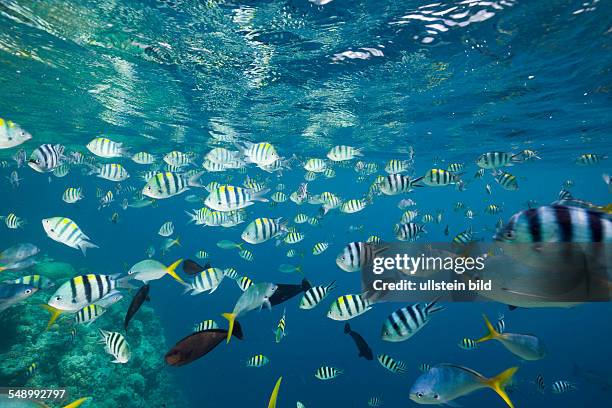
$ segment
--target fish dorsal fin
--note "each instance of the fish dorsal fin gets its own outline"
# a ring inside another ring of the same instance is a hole
[[[467,372],[475,376],[481,380],[485,380],[487,378],[483,376],[483,375],[472,369],[462,366],[450,363],[441,363],[431,368],[433,368],[437,366],[442,366],[449,367]]]

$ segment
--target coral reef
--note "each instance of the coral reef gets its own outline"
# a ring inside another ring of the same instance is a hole
[[[51,327],[49,331],[44,331],[49,314],[39,305],[46,302],[56,288],[37,293],[26,301],[7,310],[0,315],[0,385],[48,388],[66,388],[70,399],[86,396],[93,397],[90,405],[99,408],[133,408],[162,406],[169,407],[187,406],[179,393],[171,375],[164,368],[163,355],[168,349],[160,323],[152,308],[144,305],[130,323],[127,336],[123,331],[123,319],[130,300],[128,295],[121,301],[111,307],[99,318],[89,326],[78,325],[75,340],[70,339],[75,315],[66,315]],[[114,358],[105,352],[104,345],[100,343],[98,328],[121,332],[125,335],[131,350],[131,360],[126,364],[115,364],[111,362]],[[61,284],[67,277],[76,273],[68,264],[50,262],[37,265],[26,274],[38,273],[52,278]],[[26,376],[26,368],[35,362],[39,366],[32,377]],[[1,280],[11,279],[25,273],[16,274],[4,273],[0,275]]]

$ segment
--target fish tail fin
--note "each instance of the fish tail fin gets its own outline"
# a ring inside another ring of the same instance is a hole
[[[204,172],[202,171],[200,172],[199,172],[190,177],[187,182],[188,186],[193,187],[204,187],[199,180],[201,176],[202,176]]]
[[[476,341],[476,343],[479,343],[490,340],[495,339],[500,335],[493,326],[488,319],[486,315],[483,315],[484,321],[489,333]]]
[[[116,286],[120,288],[132,290],[137,288],[138,287],[134,285],[129,282],[133,279],[131,275],[127,275],[122,277],[118,277],[121,275],[117,274],[116,275],[112,275],[111,277],[116,280]]]
[[[252,193],[251,200],[254,201],[268,202],[269,200],[263,196],[269,192],[270,190],[269,188],[265,188],[255,193]]]
[[[41,307],[42,307],[46,310],[51,313],[51,316],[45,330],[49,330],[50,328],[61,314],[63,312],[62,311],[51,306],[47,304],[42,304]]]
[[[288,220],[283,220],[282,216],[281,218],[278,218],[277,221],[279,225],[279,230],[283,232],[289,231],[288,230]]]
[[[180,239],[180,238],[178,235],[174,241],[173,240],[174,244],[181,246]]]
[[[236,318],[236,314],[232,313],[223,313],[222,316],[228,320],[229,324],[229,328],[228,330],[226,343],[229,343],[233,332],[235,320]]]
[[[505,390],[505,386],[512,382],[512,378],[518,369],[518,367],[512,367],[495,376],[489,379],[485,379],[484,382],[487,386],[494,390],[506,403],[510,408],[515,408],[507,393]]]
[[[273,390],[268,404],[268,408],[276,408],[277,400],[280,387],[282,380],[282,376],[278,378],[278,379]]]
[[[180,283],[184,284],[185,283],[182,279],[176,272],[176,268],[180,265],[183,260],[184,259],[179,259],[172,264],[166,268],[167,273]]]
[[[437,303],[440,299],[440,297],[437,297],[431,302],[426,305],[425,309],[429,315],[430,314],[446,309],[444,308],[446,307],[438,305]]]
[[[421,182],[424,178],[424,176],[420,176],[422,177],[414,178],[416,179],[410,181],[410,186],[413,187],[423,187],[423,183],[422,185]]]
[[[187,211],[185,211],[185,215],[186,213],[190,218],[190,220],[186,223],[189,224],[190,224],[197,221],[197,219],[196,215]]]
[[[82,241],[78,244],[79,250],[80,248],[84,256],[86,256],[86,250],[89,248],[98,248],[100,247],[95,244],[87,241]]]
[[[336,282],[335,280],[331,282],[326,286],[328,287],[326,287],[328,291],[331,290],[335,289],[336,287]]]
[[[92,397],[84,397],[72,402],[72,403],[69,404],[64,406],[63,408],[74,408],[78,407],[84,403],[92,399],[90,398]]]

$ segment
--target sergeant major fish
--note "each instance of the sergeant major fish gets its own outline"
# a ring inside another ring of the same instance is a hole
[[[98,248],[98,246],[89,241],[91,239],[86,235],[85,235],[76,223],[70,219],[65,217],[53,217],[41,220],[43,227],[47,235],[53,240],[64,244],[70,247],[81,250],[84,256],[88,248]]]

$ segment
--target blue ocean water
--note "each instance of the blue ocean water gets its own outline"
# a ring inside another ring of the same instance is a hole
[[[96,274],[123,273],[146,256],[146,248],[160,245],[159,226],[170,219],[182,244],[154,257],[166,265],[206,249],[213,267],[232,268],[258,282],[299,283],[303,276],[278,272],[280,264],[299,265],[305,277],[316,286],[337,280],[337,288],[317,309],[299,310],[299,296],[270,310],[254,311],[240,318],[246,338],[225,344],[188,366],[164,367],[191,407],[266,406],[277,377],[283,376],[278,406],[293,407],[299,400],[307,407],[366,407],[371,397],[381,397],[384,407],[417,406],[408,398],[420,364],[456,363],[491,377],[516,364],[519,368],[510,396],[516,407],[608,407],[612,374],[610,366],[611,307],[609,303],[581,305],[571,309],[547,308],[510,310],[501,303],[448,304],[423,330],[406,342],[391,343],[381,340],[381,324],[388,315],[405,304],[382,303],[348,323],[367,340],[376,355],[386,353],[407,364],[406,374],[392,374],[375,361],[360,359],[351,338],[343,333],[344,324],[325,317],[330,304],[338,295],[361,292],[359,273],[345,273],[334,260],[347,243],[377,235],[384,241],[396,241],[393,228],[403,212],[396,205],[401,198],[412,198],[421,214],[443,212],[443,222],[430,224],[419,242],[446,242],[470,225],[483,240],[491,240],[497,220],[526,209],[528,199],[545,206],[555,200],[567,179],[573,196],[602,206],[610,203],[610,192],[601,175],[611,171],[609,159],[588,167],[575,164],[580,154],[609,154],[612,7],[605,1],[490,2],[334,1],[324,4],[306,1],[12,1],[0,0],[0,116],[17,123],[34,137],[22,146],[29,154],[42,143],[58,143],[91,156],[85,145],[95,137],[105,136],[122,143],[132,152],[147,151],[160,157],[173,150],[197,153],[195,168],[200,168],[202,156],[214,146],[234,147],[218,138],[271,142],[283,158],[295,157],[290,169],[270,174],[250,165],[244,171],[206,172],[200,179],[241,185],[247,175],[274,187],[281,182],[287,195],[305,181],[301,162],[310,157],[322,158],[335,144],[362,147],[364,156],[335,168],[335,178],[319,177],[307,185],[312,195],[329,191],[345,199],[362,197],[390,159],[407,160],[411,147],[414,151],[413,176],[452,163],[465,163],[466,189],[425,187],[397,196],[378,195],[361,213],[343,214],[334,209],[315,225],[296,225],[306,238],[296,245],[244,244],[255,256],[251,263],[239,257],[236,250],[222,250],[215,243],[224,239],[240,242],[240,232],[256,217],[293,219],[300,212],[315,217],[320,206],[286,201],[275,206],[258,202],[247,208],[247,222],[231,228],[188,226],[186,212],[203,206],[183,200],[190,193],[204,198],[208,192],[198,188],[144,208],[121,208],[122,194],[107,208],[99,210],[96,189],[113,190],[117,183],[82,174],[82,166],[73,166],[65,178],[37,173],[27,166],[17,169],[11,157],[19,148],[2,149],[0,216],[13,212],[29,222],[18,230],[1,229],[0,250],[24,241],[36,244],[45,256]],[[169,348],[202,320],[213,319],[226,328],[221,312],[230,312],[242,291],[227,278],[213,294],[183,295],[183,288],[168,276],[151,284],[151,302]],[[544,360],[522,362],[496,342],[488,342],[471,352],[456,346],[462,338],[484,336],[483,312],[492,319],[504,313],[508,332],[534,333],[546,343],[548,354]],[[487,170],[482,180],[473,179],[476,157],[488,151],[518,152],[525,149],[535,150],[540,158],[503,169],[518,177],[519,191],[502,190]],[[57,215],[74,219],[100,249],[89,249],[87,255],[47,238],[40,221]],[[501,407],[506,405],[492,390],[480,390],[456,401],[467,407]],[[121,185],[145,186],[138,174],[153,167],[136,165],[129,158],[97,160],[102,163],[121,162],[132,176]],[[316,369],[323,364],[343,369],[343,375],[325,383],[313,377]],[[60,199],[67,187],[82,187],[86,198],[71,206]],[[361,180],[353,167],[357,160],[378,164],[378,171]],[[577,390],[556,395],[549,391],[553,380],[576,382]],[[273,332],[285,309],[288,335],[276,345]],[[264,368],[247,368],[244,362],[260,352],[271,360]],[[87,330],[120,329],[123,322],[102,320]],[[477,214],[471,220],[453,209],[458,200]],[[543,396],[532,383],[540,373],[550,386]],[[310,253],[316,242],[330,242],[330,249],[317,257]],[[501,215],[487,215],[483,209],[492,202],[504,206]],[[17,189],[4,180],[15,169],[22,179]],[[597,371],[608,386],[576,371]],[[285,256],[291,247],[304,254],[293,259]],[[150,358],[162,361],[166,350],[156,350]],[[2,313],[20,314],[20,304]],[[115,211],[119,222],[109,221]],[[116,307],[128,308],[126,299]]]

